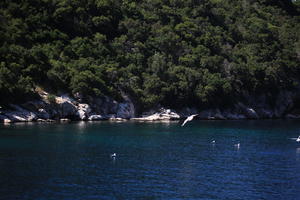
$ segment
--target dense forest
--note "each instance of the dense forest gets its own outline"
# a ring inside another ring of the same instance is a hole
[[[163,105],[171,107],[179,107],[187,105],[201,106],[208,105],[228,105],[247,94],[267,93],[271,95],[283,90],[298,87],[300,82],[300,0],[236,0],[232,1],[218,0],[76,0],[1,0],[0,8],[0,102],[4,103],[34,98],[36,88],[46,88],[54,93],[61,91],[82,95],[82,97],[107,95],[116,99],[121,99],[120,91],[124,92],[145,110],[156,105]]]

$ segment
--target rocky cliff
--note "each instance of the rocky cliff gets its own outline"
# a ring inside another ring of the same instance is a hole
[[[29,101],[18,105],[11,104],[4,107],[0,107],[0,121],[5,123],[18,122],[29,122],[33,121],[42,122],[60,121],[81,120],[91,121],[100,120],[114,120],[121,121],[125,120],[148,121],[161,121],[178,120],[186,117],[192,114],[198,113],[197,118],[202,119],[224,120],[251,119],[266,119],[287,118],[300,119],[300,92],[282,91],[272,101],[272,106],[270,100],[266,95],[252,96],[246,96],[246,101],[242,102],[238,102],[229,108],[211,108],[199,110],[187,107],[179,110],[173,110],[162,108],[158,109],[154,109],[136,116],[136,111],[135,106],[128,96],[123,95],[123,101],[119,102],[109,97],[95,98],[90,98],[85,103],[80,99],[73,98],[66,94],[58,96],[54,96],[54,101],[50,103],[48,98],[49,94],[46,92],[40,93],[40,100]]]

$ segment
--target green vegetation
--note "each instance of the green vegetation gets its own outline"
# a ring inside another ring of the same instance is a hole
[[[144,109],[160,104],[175,107],[187,105],[201,106],[206,105],[229,104],[244,94],[258,94],[262,93],[275,94],[282,89],[291,89],[299,84],[300,70],[300,4],[298,0],[289,1],[279,0],[237,0],[233,1],[215,0],[146,0],[142,1],[118,0],[2,0],[0,4],[0,101],[4,102],[33,96],[35,86],[49,87],[53,90],[63,90],[73,93],[80,93],[84,96],[96,96],[107,95],[118,99],[120,90],[127,92]]]
[[[52,104],[56,104],[56,99],[55,95],[49,94],[47,97],[47,101]]]

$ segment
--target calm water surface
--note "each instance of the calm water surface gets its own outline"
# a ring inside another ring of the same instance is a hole
[[[0,199],[7,200],[29,199],[50,200],[135,199],[258,199],[285,199],[300,200],[300,144],[290,139],[300,135],[300,121],[275,120],[265,121],[193,121],[182,128],[178,122],[166,123],[111,123],[107,122],[59,124],[16,124],[5,126],[0,124]],[[118,156],[113,160],[109,154],[116,152]],[[240,148],[234,147],[236,143],[240,143]],[[215,145],[211,144],[212,139],[216,141]]]

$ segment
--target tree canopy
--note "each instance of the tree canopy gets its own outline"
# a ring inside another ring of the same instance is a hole
[[[187,105],[202,106],[207,105],[230,104],[245,93],[255,94],[266,93],[274,94],[283,89],[291,89],[300,83],[300,0],[238,0],[232,1],[214,0],[85,0],[3,0],[0,4],[0,89],[1,102],[16,100],[26,97],[32,97],[36,86],[46,87],[56,91],[63,90],[74,94],[79,92],[84,96],[99,96],[106,95],[119,98],[120,88],[132,97],[144,109],[159,105],[174,107],[181,107]]]

